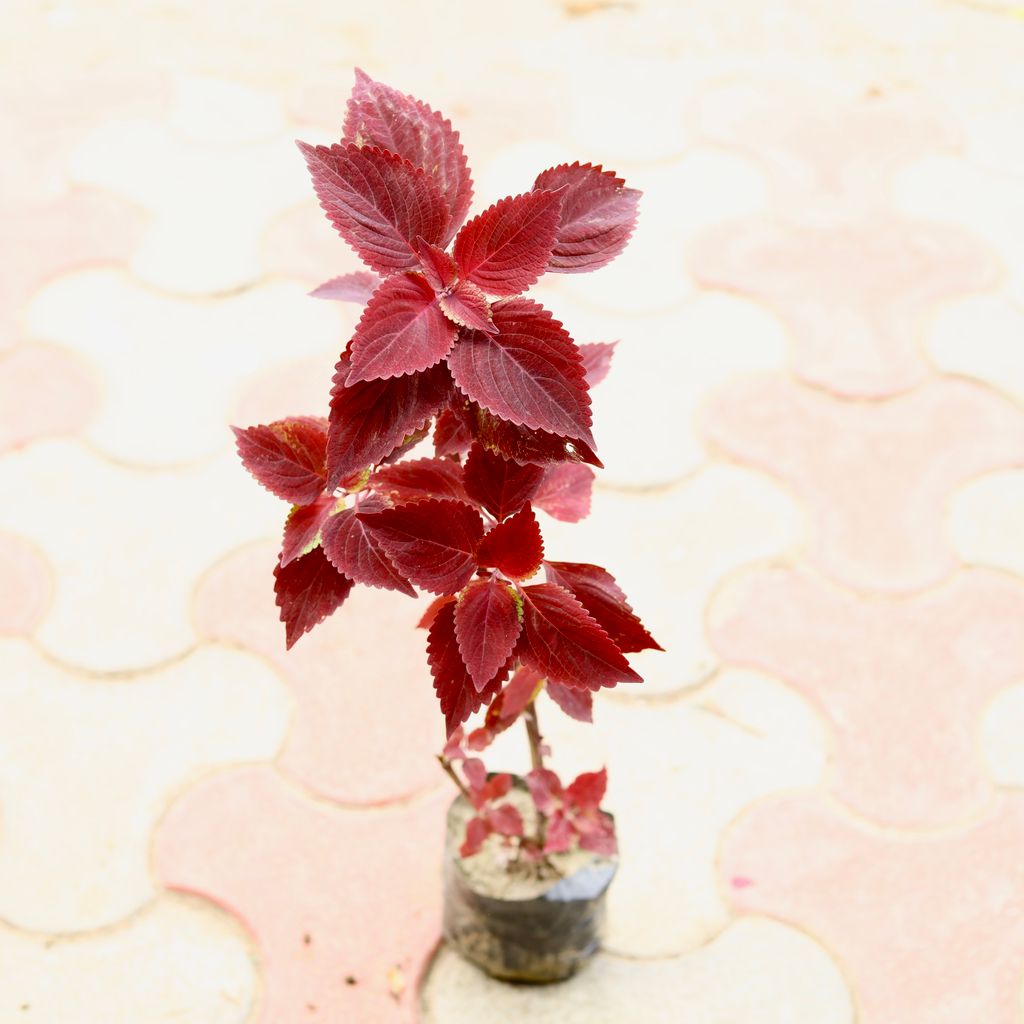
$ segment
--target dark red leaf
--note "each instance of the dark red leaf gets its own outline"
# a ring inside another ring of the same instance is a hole
[[[594,473],[589,467],[575,463],[563,463],[547,468],[533,498],[533,504],[558,520],[573,523],[584,519],[590,512]]]
[[[648,649],[662,650],[632,610],[625,595],[609,572],[598,566],[584,563],[549,562],[544,565],[547,581],[562,587],[573,594],[600,625],[623,653],[637,652]]]
[[[453,322],[459,326],[483,331],[487,333],[497,333],[498,329],[494,324],[489,301],[483,291],[469,282],[460,282],[451,292],[440,297],[439,304],[445,315]]]
[[[581,773],[566,789],[566,798],[574,806],[582,810],[598,810],[607,790],[607,770],[603,767],[599,772]]]
[[[490,704],[483,726],[473,731],[465,741],[471,750],[484,750],[501,733],[512,725],[541,688],[542,679],[533,669],[521,665],[513,675],[511,680]]]
[[[614,821],[611,816],[603,812],[598,812],[593,814],[583,815],[577,815],[573,821],[578,835],[579,846],[583,849],[605,856],[614,856],[617,852],[617,842]]]
[[[558,321],[540,305],[528,299],[514,298],[494,304],[492,314],[499,334],[490,335],[480,331],[463,330],[447,360],[457,386],[465,395],[503,420],[584,442],[592,447],[590,399],[581,356],[574,342]]]
[[[320,285],[310,293],[311,297],[334,300],[354,302],[364,304],[368,301],[382,279],[374,273],[365,271],[358,271],[336,277]]]
[[[467,504],[452,499],[427,499],[421,501],[368,514],[360,513],[360,518],[371,528],[395,567],[402,576],[423,589],[435,594],[454,593],[462,589],[474,575],[477,566],[475,553],[483,534],[483,522],[478,512]]]
[[[379,494],[385,495],[396,504],[433,497],[466,500],[467,496],[463,483],[463,466],[449,459],[431,458],[422,458],[383,467],[373,475],[370,486]]]
[[[472,581],[459,596],[454,615],[456,634],[461,655],[477,689],[481,690],[509,658],[517,642],[522,626],[517,598],[508,583],[496,578]]]
[[[302,635],[324,620],[342,605],[352,589],[353,581],[340,573],[328,560],[320,546],[292,561],[286,566],[276,565],[274,569],[276,602],[280,610],[280,618],[286,627],[286,646],[289,650]]]
[[[539,768],[531,771],[526,777],[527,786],[536,807],[544,815],[550,814],[562,803],[563,793],[561,783],[556,773],[549,769]]]
[[[471,450],[465,465],[464,481],[467,495],[481,505],[500,522],[521,509],[533,497],[546,472],[536,465],[523,465],[509,460],[477,444]]]
[[[492,827],[484,818],[476,816],[467,823],[465,838],[460,847],[459,854],[461,858],[467,858],[478,853],[486,840],[492,832]]]
[[[391,465],[398,462],[421,442],[430,433],[430,424],[429,420],[419,428],[406,436],[390,453],[380,460],[380,465]]]
[[[435,294],[425,278],[417,274],[400,274],[388,278],[376,291],[364,310],[350,344],[351,367],[347,383],[390,378],[421,371],[433,366],[447,354],[455,340],[457,329],[442,312]]]
[[[454,602],[440,607],[428,632],[427,653],[435,689],[446,721],[447,735],[451,736],[454,730],[482,706],[490,702],[498,692],[511,667],[511,659],[485,687],[481,692],[476,689],[460,655],[454,627]]]
[[[581,440],[569,440],[544,431],[534,430],[501,419],[472,402],[469,410],[473,418],[470,428],[475,439],[488,449],[519,463],[543,465],[564,462],[584,462],[599,468],[603,465],[591,447]]]
[[[617,342],[598,342],[578,345],[584,366],[588,385],[592,388],[603,381],[608,376]]]
[[[442,595],[433,599],[430,603],[417,624],[417,628],[429,630],[433,623],[440,608],[447,604],[454,602],[456,599],[454,595]]]
[[[439,413],[435,422],[434,433],[434,448],[438,456],[462,455],[469,450],[473,442],[472,421],[464,411],[448,408]]]
[[[528,503],[520,512],[493,527],[482,540],[477,551],[477,559],[480,566],[497,568],[509,578],[519,580],[528,578],[536,572],[543,559],[543,541],[539,525],[531,507]]]
[[[498,807],[489,809],[485,815],[494,833],[507,837],[521,837],[524,833],[524,824],[519,811],[511,804],[506,803]]]
[[[454,246],[454,256],[461,270],[463,279],[477,285],[490,295],[516,295],[533,285],[548,265],[560,216],[561,196],[555,192],[538,190],[514,197],[502,199],[468,222],[457,235]]]
[[[460,227],[468,211],[472,196],[472,186],[466,159],[457,132],[453,130],[449,121],[424,103],[373,80],[361,70],[356,69],[356,82],[349,100],[345,119],[343,141],[363,145],[375,146],[400,156],[433,176],[450,212],[450,223],[443,239],[445,245]]]
[[[546,685],[547,692],[553,701],[570,717],[581,722],[592,723],[593,719],[593,695],[591,691],[573,688],[549,680]]]
[[[326,519],[339,503],[332,495],[322,495],[311,504],[292,507],[286,520],[280,562],[282,566],[309,552],[318,544],[322,527]]]
[[[641,678],[632,670],[622,653],[602,628],[570,592],[557,585],[546,583],[523,587],[525,644],[520,645],[520,658],[547,678],[568,686],[593,690],[625,681],[642,682]]]
[[[332,516],[322,528],[322,546],[328,558],[337,569],[357,582],[376,588],[398,591],[416,597],[416,592],[397,570],[377,537],[354,509],[348,508]],[[361,502],[360,512],[382,511],[386,506],[382,499],[372,495]]]
[[[389,379],[361,382],[351,385],[345,383],[349,368],[348,356],[343,355],[336,368],[331,396],[330,423],[327,446],[328,489],[333,489],[340,480],[377,462],[389,455],[411,435],[423,428],[451,394],[451,380],[446,366],[442,363],[422,373]]]
[[[243,428],[233,427],[238,453],[245,467],[260,484],[272,493],[292,504],[308,505],[323,493],[327,482],[326,474],[327,422],[321,418],[302,417],[276,421],[270,424]]]
[[[386,275],[396,271],[413,269],[419,264],[412,246],[418,236],[433,244],[443,239],[449,223],[449,214],[434,179],[424,171],[398,155],[376,148],[351,145],[313,146],[300,142],[299,147],[306,159],[321,206],[338,232],[369,268]]]
[[[591,271],[607,264],[624,249],[636,224],[640,191],[623,187],[625,182],[610,171],[603,171],[601,167],[577,163],[561,165],[542,172],[535,181],[535,189],[562,189],[563,201],[548,269],[555,272],[572,273]]]
[[[454,284],[458,275],[458,267],[453,258],[441,248],[419,239],[416,243],[415,247],[419,260],[420,270],[434,291],[440,293]]]
[[[507,773],[497,773],[486,780],[480,790],[480,795],[484,802],[489,802],[500,799],[507,795],[512,785],[512,776]]]
[[[567,817],[563,812],[559,811],[550,818],[545,834],[545,843],[544,850],[545,854],[567,852],[574,847],[577,837],[576,831]]]

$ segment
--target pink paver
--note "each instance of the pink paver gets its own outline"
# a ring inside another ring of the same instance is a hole
[[[73,433],[83,428],[96,412],[99,396],[98,384],[90,367],[75,355],[54,347],[41,345],[27,345],[15,349],[0,358],[0,452],[22,445],[38,438]]]
[[[279,767],[318,793],[335,800],[367,804],[396,800],[445,782],[435,759],[445,740],[426,661],[424,632],[414,628],[426,604],[395,593],[357,587],[342,609],[287,652],[272,589],[272,571],[278,547],[266,543],[235,552],[208,574],[195,597],[195,622],[199,636],[234,643],[269,659],[290,685],[297,704]]]
[[[802,221],[853,220],[887,205],[889,178],[906,163],[934,152],[953,149],[962,139],[954,121],[919,95],[867,89],[857,97],[839,96],[828,84],[765,79],[750,79],[713,88],[701,99],[696,116],[699,133],[711,141],[735,149],[763,164],[770,176],[776,209],[788,219]]]
[[[337,275],[367,269],[343,241],[328,221],[323,211],[314,200],[277,215],[264,233],[261,245],[262,262],[268,273],[298,278],[307,282],[313,287]]]
[[[765,569],[735,583],[721,618],[712,611],[711,641],[726,661],[766,671],[796,688],[823,712],[832,730],[834,749],[830,778],[833,793],[865,818],[902,828],[933,828],[965,819],[992,797],[993,785],[982,768],[977,731],[985,708],[998,692],[1024,678],[1024,584],[988,570],[968,570],[955,575],[946,586],[909,599],[863,600],[807,573],[785,569]]]
[[[1018,795],[997,799],[982,818],[964,830],[929,836],[886,834],[849,818],[823,796],[810,793],[761,802],[738,821],[726,835],[720,858],[721,882],[738,911],[774,916],[806,930],[838,959],[853,987],[861,1024],[1016,1024],[1019,1020],[1024,949],[1024,798]]]
[[[928,374],[921,341],[926,317],[938,302],[994,284],[999,268],[991,253],[970,234],[958,228],[890,216],[829,228],[789,225],[762,220],[739,221],[708,231],[689,249],[690,270],[700,283],[752,296],[773,307],[788,325],[792,335],[792,366],[800,379],[850,397],[883,397],[918,385]]]
[[[953,488],[986,471],[1024,465],[1024,416],[1010,401],[982,386],[955,378],[938,378],[905,395],[875,403],[847,402],[799,385],[780,375],[762,374],[738,380],[709,402],[700,421],[704,437],[733,457],[779,476],[804,501],[814,526],[806,557],[821,571],[850,587],[881,591],[912,591],[938,582],[957,565],[944,532],[945,504]]]
[[[174,804],[155,835],[155,866],[163,884],[210,898],[240,918],[251,932],[262,956],[263,996],[255,1024],[294,1024],[310,1021],[368,1024],[409,1024],[416,1019],[415,990],[439,934],[443,822],[447,791],[409,805],[370,811],[344,810],[306,798],[268,766],[232,769],[198,784]]]
[[[34,290],[58,275],[90,264],[123,262],[128,259],[141,233],[144,217],[136,208],[114,196],[92,189],[75,189],[65,197],[33,203],[17,202],[0,206],[0,215],[6,246],[18,257],[6,261],[0,280],[0,351],[23,340],[20,318]]]
[[[31,544],[17,536],[0,532],[0,635],[17,635],[29,633],[39,624],[52,598],[52,571],[43,557]]]

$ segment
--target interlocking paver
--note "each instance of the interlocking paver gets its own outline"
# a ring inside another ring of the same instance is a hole
[[[53,587],[52,569],[38,549],[24,538],[13,534],[0,533],[0,635],[14,635],[30,633],[43,618],[52,599]]]
[[[1019,528],[1024,512],[1024,470],[1018,469],[991,473],[973,481],[954,493],[949,504],[949,529],[953,545],[959,556],[967,562],[997,567],[1024,577],[1024,539]]]

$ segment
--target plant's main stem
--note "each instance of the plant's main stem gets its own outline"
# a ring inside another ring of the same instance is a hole
[[[470,793],[465,785],[456,773],[450,761],[444,755],[440,754],[436,756],[442,768],[454,783],[464,798],[472,805],[473,801]]]
[[[540,733],[535,705],[532,700],[527,706],[524,712],[524,720],[529,741],[532,770],[543,770],[542,737]]]

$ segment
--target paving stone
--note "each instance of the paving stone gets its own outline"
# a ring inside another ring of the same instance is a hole
[[[18,259],[9,261],[0,280],[0,351],[28,340],[21,318],[35,290],[62,273],[90,264],[123,262],[130,258],[142,230],[143,218],[138,209],[121,199],[93,189],[76,189],[65,196],[44,201],[0,203],[0,220],[3,224],[5,241],[18,255]]]
[[[846,396],[876,398],[903,391],[921,383],[929,373],[921,352],[921,335],[928,315],[940,301],[993,284],[998,270],[986,246],[960,228],[885,216],[848,225],[827,227],[784,225],[767,221],[740,221],[711,230],[690,249],[690,267],[700,284],[737,291],[762,300],[786,320],[793,337],[792,366],[800,379]]]
[[[1024,961],[1024,869],[1018,852],[1024,840],[1024,797],[998,798],[971,827],[930,835],[881,832],[846,815],[821,794],[806,793],[771,799],[750,810],[726,835],[720,859],[722,884],[731,888],[733,904],[739,911],[774,916],[801,928],[832,952],[850,981],[862,1024],[960,1024],[966,1020],[1010,1024],[1020,1018],[1021,965]]]
[[[980,166],[997,173],[1024,177],[1024,114],[1020,111],[1020,95],[1014,95],[1002,110],[980,112],[969,121],[966,127],[967,135],[966,157]]]
[[[629,658],[646,681],[637,693],[669,693],[691,686],[707,677],[717,665],[704,634],[704,608],[723,575],[751,560],[778,557],[799,545],[803,524],[799,509],[771,482],[760,475],[722,465],[712,465],[671,490],[631,494],[596,490],[590,517],[579,524],[557,523],[544,517],[545,555],[552,560],[589,562],[603,565],[615,576],[637,611],[666,652],[646,651]]]
[[[36,546],[53,568],[55,589],[52,607],[34,635],[45,650],[64,663],[99,672],[144,669],[180,655],[195,643],[195,634],[188,620],[191,589],[203,571],[228,551],[259,537],[278,535],[285,510],[281,502],[254,484],[231,451],[199,467],[173,471],[131,471],[100,458],[75,441],[47,440],[5,457],[0,478],[0,529],[17,533]]]
[[[949,529],[953,545],[958,555],[969,563],[988,565],[1024,576],[1024,541],[1020,529],[1024,508],[1024,471],[1018,469],[992,473],[971,482],[955,493],[949,504]]]
[[[998,694],[988,707],[982,720],[981,747],[989,771],[997,784],[1005,786],[1024,787],[1024,751],[1020,742],[1020,737],[1024,728],[1024,684],[1020,683],[1009,687]]]
[[[30,310],[29,323],[34,336],[60,344],[89,358],[104,386],[104,403],[87,431],[88,438],[106,454],[118,460],[145,466],[169,466],[196,460],[234,447],[227,416],[250,377],[291,359],[315,353],[330,353],[335,361],[360,313],[354,306],[313,300],[295,283],[275,282],[211,302],[166,297],[143,287],[115,270],[100,270],[65,276],[38,294]],[[322,414],[331,383],[328,375],[323,384],[322,408],[290,410],[292,414]]]
[[[809,223],[853,221],[887,207],[889,179],[902,165],[930,153],[954,148],[961,140],[955,122],[919,92],[863,88],[857,92],[838,88],[836,79],[749,76],[710,88],[701,98],[694,115],[698,131],[704,138],[735,150],[761,163],[770,174],[774,208],[788,220]]]
[[[0,451],[20,446],[42,437],[75,433],[84,427],[95,414],[99,399],[97,383],[92,367],[67,351],[44,345],[24,345],[0,355]]]
[[[218,145],[241,144],[279,137],[286,126],[280,100],[269,93],[257,91],[238,82],[197,75],[182,75],[175,80],[173,101],[165,123],[186,138],[198,142]]]
[[[5,922],[36,931],[77,932],[114,923],[140,907],[155,894],[148,861],[151,833],[174,791],[199,774],[223,763],[272,757],[282,739],[290,708],[282,683],[268,667],[244,653],[205,648],[160,671],[125,681],[99,681],[68,672],[41,657],[26,641],[0,639],[0,743],[6,752],[0,770],[4,824],[0,842],[0,914]]]
[[[253,373],[238,390],[236,401],[229,414],[229,421],[234,424],[243,425],[263,424],[298,414],[325,414],[329,409],[329,394],[334,371],[340,352],[332,349],[306,358]]]
[[[806,505],[815,529],[806,552],[811,565],[845,585],[865,590],[912,591],[939,582],[956,564],[944,535],[943,510],[951,490],[983,472],[1024,463],[1024,416],[1003,397],[968,381],[942,377],[902,396],[871,404],[840,401],[780,377],[761,375],[737,381],[708,404],[700,421],[706,438],[733,457],[778,475]]]
[[[196,594],[194,614],[199,635],[236,644],[268,658],[291,688],[296,705],[287,741],[278,762],[280,768],[319,794],[348,803],[372,803],[399,799],[445,782],[434,757],[444,745],[443,721],[432,687],[425,649],[426,633],[415,628],[426,604],[396,593],[358,587],[335,615],[301,640],[290,652],[285,652],[284,631],[274,602],[272,570],[280,545],[261,543],[233,553],[206,576]]]
[[[1024,677],[1024,584],[985,570],[960,571],[944,586],[908,599],[863,600],[802,571],[766,568],[742,577],[721,592],[710,618],[711,639],[722,660],[768,672],[793,686],[824,715],[833,736],[834,758],[829,781],[832,793],[861,816],[894,827],[910,829],[938,828],[967,818],[993,797],[992,784],[980,765],[976,725],[986,706],[1001,690]]]
[[[248,1020],[258,997],[259,980],[242,929],[229,918],[192,899],[165,895],[137,915],[111,929],[78,936],[31,934],[0,926],[0,956],[6,966],[0,981],[0,1014],[7,1021],[29,1021],[38,1024],[160,1024],[171,1020],[183,1024],[241,1024]]]
[[[178,293],[201,294],[221,293],[252,285],[262,275],[257,254],[260,236],[275,214],[307,198],[310,187],[308,174],[289,134],[283,132],[270,139],[226,146],[188,141],[161,122],[140,119],[111,121],[96,129],[76,150],[70,163],[75,181],[107,188],[143,206],[153,216],[130,265],[134,273],[149,284]]]
[[[262,1000],[253,1024],[306,1020],[357,1021],[361,1024],[411,1024],[415,1019],[415,987],[440,934],[442,824],[449,793],[390,808],[353,811],[310,800],[269,767],[247,766],[222,773],[195,786],[174,805],[155,836],[156,868],[165,885],[205,896],[237,915],[255,939],[263,971]]]
[[[808,1021],[824,1024],[852,1024],[856,1015],[840,973],[825,951],[796,930],[772,921],[744,920],[732,925],[708,946],[677,959],[633,960],[599,954],[594,963],[567,983],[549,986],[515,986],[494,981],[447,949],[442,949],[433,965],[422,995],[424,1024],[465,1024],[483,1019],[500,1024],[613,1024],[676,1024],[684,1013],[687,1024],[791,1024]]]
[[[52,569],[38,550],[24,538],[12,534],[0,533],[0,635],[17,635],[31,632],[43,618],[52,599],[53,588]]]
[[[268,274],[297,278],[311,289],[335,276],[367,269],[331,226],[315,199],[311,200],[275,216],[267,228],[260,243],[262,265]]]

